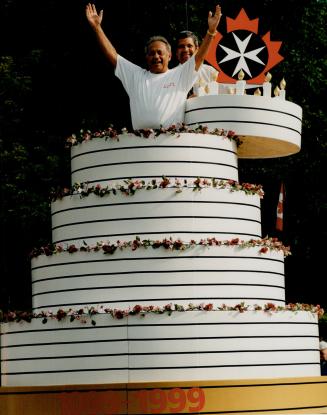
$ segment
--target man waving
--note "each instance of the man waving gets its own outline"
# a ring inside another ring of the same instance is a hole
[[[86,17],[91,27],[94,31],[98,42],[105,56],[115,69],[115,74],[121,81],[129,97],[132,122],[134,129],[152,128],[169,127],[183,122],[185,106],[187,95],[197,77],[197,73],[203,62],[211,42],[215,35],[221,16],[221,8],[217,4],[215,13],[209,12],[208,19],[208,30],[198,51],[184,64],[169,70],[168,64],[171,59],[171,47],[168,41],[162,36],[153,36],[146,44],[146,59],[148,70],[141,68],[119,55],[101,27],[103,16],[103,11],[97,12],[95,5],[89,3],[86,7]]]

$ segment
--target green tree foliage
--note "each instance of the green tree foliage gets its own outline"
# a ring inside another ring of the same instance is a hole
[[[56,150],[58,137],[53,138],[34,126],[29,114],[29,110],[31,106],[33,75],[33,67],[39,63],[39,51],[32,51],[31,55],[18,62],[11,56],[2,57],[0,61],[0,118],[1,122],[0,143],[1,177],[0,185],[1,199],[0,217],[2,234],[1,243],[1,249],[2,283],[0,289],[2,306],[8,302],[19,305],[20,301],[25,307],[31,302],[26,292],[30,291],[29,262],[28,256],[29,250],[35,245],[45,241],[45,237],[50,238],[50,212],[48,198],[50,187],[56,184],[60,169],[60,157]],[[23,290],[17,290],[18,283]]]

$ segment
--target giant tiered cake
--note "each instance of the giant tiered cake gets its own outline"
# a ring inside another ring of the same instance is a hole
[[[243,157],[269,157],[282,149],[298,151],[301,128],[301,109],[296,105],[262,97],[236,96],[225,97],[223,107],[220,96],[194,98],[187,103],[186,121],[190,126],[156,132],[144,131],[138,135],[123,132],[117,135],[111,128],[102,134],[84,134],[81,140],[72,143],[71,152],[72,188],[52,202],[53,243],[34,252],[32,262],[32,301],[35,317],[11,314],[12,322],[2,324],[2,383],[4,387],[57,385],[125,385],[125,389],[137,385],[144,390],[166,390],[174,406],[178,395],[169,395],[170,391],[190,390],[189,402],[195,402],[205,388],[219,388],[219,381],[247,383],[258,378],[260,385],[292,385],[297,377],[301,384],[315,384],[320,374],[318,343],[317,310],[309,306],[285,304],[284,258],[290,251],[274,238],[261,238],[260,199],[264,194],[260,186],[238,183],[238,153]],[[220,403],[213,396],[200,406],[190,406],[190,411],[217,413]],[[239,147],[236,138],[225,129],[230,126],[237,131],[242,121],[251,131],[240,132],[244,142]],[[235,107],[234,122],[224,120],[226,103]],[[264,121],[263,115],[269,108],[275,118],[270,124]],[[146,413],[142,409],[126,409],[114,413]],[[282,390],[276,404],[279,409],[284,405],[279,399],[286,399]],[[324,407],[318,397],[310,407]],[[245,118],[248,111],[253,115],[247,123]],[[209,129],[194,126],[206,123]],[[255,145],[256,130],[261,136]],[[285,133],[281,138],[275,136],[279,131]]]

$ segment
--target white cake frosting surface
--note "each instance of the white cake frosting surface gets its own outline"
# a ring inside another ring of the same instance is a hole
[[[73,191],[54,199],[51,206],[53,243],[34,252],[32,260],[32,309],[35,318],[18,323],[15,316],[2,326],[2,385],[9,386],[54,385],[84,383],[155,382],[168,381],[271,378],[286,377],[319,376],[318,327],[315,310],[285,304],[284,258],[290,251],[274,238],[262,238],[260,202],[263,192],[260,187],[238,184],[237,145],[227,137],[204,134],[182,133],[175,136],[165,134],[146,139],[123,133],[118,140],[106,140],[99,137],[71,146]]]
[[[250,95],[206,95],[187,100],[185,116],[185,123],[191,127],[200,124],[205,125],[210,129],[221,128],[236,131],[244,145],[238,148],[238,158],[267,158],[288,156],[299,152],[301,148],[302,114],[302,108],[294,103],[277,97],[273,98]]]

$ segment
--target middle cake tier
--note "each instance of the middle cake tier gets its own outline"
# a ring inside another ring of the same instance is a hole
[[[114,308],[132,307],[136,304],[162,306],[168,303],[187,305],[191,303],[198,304],[203,302],[209,303],[234,305],[243,302],[247,304],[265,304],[270,302],[279,305],[285,305],[284,256],[285,252],[280,244],[268,239],[243,243],[237,240],[227,242],[220,242],[212,239],[189,243],[181,243],[168,240],[151,242],[136,239],[127,244],[97,244],[93,246],[83,246],[78,250],[74,245],[65,250],[58,248],[54,251],[45,250],[45,254],[35,256],[32,260],[32,300],[33,310],[37,311],[69,307],[100,306]]]
[[[84,241],[89,244],[102,240],[129,240],[137,235],[142,238],[159,239],[166,237],[179,238],[186,240],[213,237],[220,239],[240,238],[245,240],[261,237],[261,222],[260,199],[262,191],[260,186],[250,185],[241,185],[230,182],[216,182],[201,180],[197,180],[184,187],[176,187],[176,182],[172,181],[169,187],[162,188],[159,184],[142,184],[138,182],[123,183],[119,187],[108,188],[81,186],[72,195],[68,195],[52,203],[52,243],[80,244]],[[198,186],[207,186],[202,188]]]

